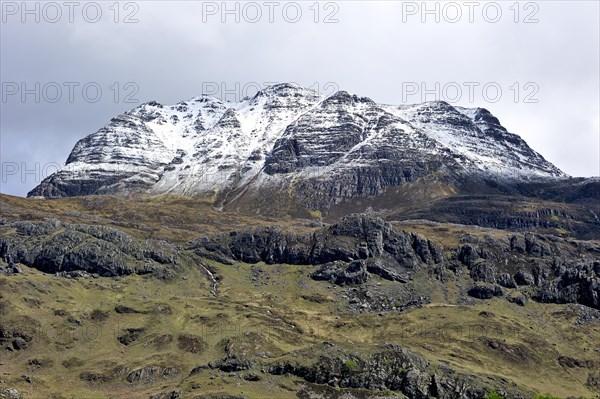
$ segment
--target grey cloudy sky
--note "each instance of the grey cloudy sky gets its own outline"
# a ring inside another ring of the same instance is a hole
[[[0,192],[23,196],[57,165],[62,165],[77,140],[99,129],[116,115],[152,99],[168,105],[208,92],[233,101],[271,82],[294,82],[329,94],[337,88],[388,104],[414,103],[437,98],[457,105],[488,108],[509,130],[522,136],[533,148],[571,176],[597,176],[600,172],[600,121],[599,1],[427,2],[386,1],[258,2],[144,1],[116,2],[29,2],[24,10],[22,2],[2,1],[0,72],[2,81],[0,149],[2,169]]]

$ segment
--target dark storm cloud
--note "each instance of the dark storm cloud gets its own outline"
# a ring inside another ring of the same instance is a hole
[[[238,7],[239,15],[221,13],[222,2],[119,2],[119,15],[111,8],[113,2],[98,2],[103,16],[96,24],[85,19],[80,9],[91,3],[79,3],[71,24],[67,10],[62,6],[62,18],[56,23],[48,22],[55,14],[39,15],[41,21],[5,5],[12,2],[2,2],[1,47],[1,78],[3,85],[0,146],[3,169],[0,192],[23,195],[57,164],[63,164],[75,141],[105,125],[112,117],[150,99],[169,104],[198,95],[206,88],[225,83],[229,98],[241,95],[240,90],[272,82],[292,81],[327,93],[333,86],[385,103],[418,102],[436,97],[467,106],[481,106],[490,109],[510,131],[518,133],[535,149],[570,175],[591,176],[599,174],[599,15],[597,2],[522,2],[517,10],[509,8],[514,2],[500,4],[502,17],[495,23],[493,9],[480,2],[469,20],[464,2],[429,3],[430,10],[438,6],[438,15],[422,13],[421,2],[319,2],[319,13],[308,3],[279,2],[270,19],[264,2],[255,2],[261,14],[257,21],[256,9],[243,3],[227,2],[230,10]],[[7,95],[14,83],[34,90],[37,81],[41,89],[52,82],[63,89],[61,99],[52,104],[56,87],[50,84],[37,103],[33,93],[21,101],[21,93]],[[299,4],[303,15],[293,24],[295,4]],[[462,18],[453,24],[456,9],[462,11]],[[94,102],[94,90],[99,87],[103,94]],[[493,91],[499,87],[503,93],[497,99]],[[123,23],[127,16],[138,23]]]

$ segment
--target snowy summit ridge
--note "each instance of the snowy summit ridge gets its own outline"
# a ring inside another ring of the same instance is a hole
[[[50,176],[30,192],[28,196],[58,197],[95,194],[131,193],[201,195],[289,184],[299,179],[313,182],[313,188],[344,197],[380,194],[386,187],[397,186],[435,172],[451,175],[484,175],[493,178],[554,178],[567,176],[532,149],[518,136],[508,132],[487,109],[454,107],[441,101],[399,106],[377,104],[369,99],[340,91],[327,97],[293,84],[278,84],[261,90],[252,98],[237,102],[230,102],[207,96],[201,96],[169,106],[148,102],[112,119],[106,126],[79,141],[72,150],[63,169]]]

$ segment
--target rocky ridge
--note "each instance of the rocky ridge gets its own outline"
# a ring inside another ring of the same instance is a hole
[[[288,84],[278,84],[260,91],[255,97],[234,103],[203,96],[169,106],[153,102],[146,103],[112,119],[105,127],[81,140],[75,145],[63,169],[45,179],[29,196],[58,197],[97,194],[117,194],[141,192],[150,194],[221,195],[224,201],[251,193],[277,188],[295,190],[298,201],[320,208],[355,197],[378,195],[390,187],[396,187],[424,176],[437,175],[444,181],[456,183],[458,176],[475,176],[497,179],[563,178],[567,176],[533,150],[518,136],[507,132],[496,118],[483,108],[470,109],[455,107],[440,101],[400,107],[378,104],[370,99],[340,91],[326,98],[310,90]]]
[[[466,234],[460,238],[461,245],[454,247],[445,247],[419,234],[403,231],[379,218],[362,215],[350,215],[336,224],[319,229],[313,233],[298,234],[275,227],[242,230],[196,240],[189,246],[197,255],[228,264],[230,260],[251,263],[310,265],[320,266],[310,275],[313,279],[326,281],[339,285],[359,285],[365,283],[371,275],[402,283],[414,284],[413,275],[422,270],[428,270],[432,276],[443,279],[449,274],[457,279],[465,266],[472,284],[467,294],[480,300],[504,295],[503,289],[513,289],[536,301],[554,303],[578,303],[600,310],[600,247],[596,242],[565,240],[552,236],[527,233],[509,235],[505,241],[488,235],[484,238]]]

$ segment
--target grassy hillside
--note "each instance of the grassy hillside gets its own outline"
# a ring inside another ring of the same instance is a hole
[[[475,379],[482,392],[512,390],[532,399],[536,393],[558,396],[595,398],[600,394],[600,321],[596,310],[577,304],[544,304],[529,300],[523,307],[506,299],[522,295],[525,288],[507,289],[504,296],[485,300],[470,298],[464,294],[470,283],[466,267],[454,275],[433,276],[425,267],[415,273],[411,287],[375,276],[360,286],[340,286],[310,278],[317,266],[233,262],[229,265],[202,258],[186,249],[186,243],[200,236],[235,230],[242,226],[269,226],[277,223],[294,232],[313,232],[319,223],[314,219],[269,218],[216,209],[210,201],[174,197],[146,198],[91,197],[50,200],[25,199],[1,195],[0,204],[2,221],[58,219],[65,222],[116,227],[138,240],[150,238],[163,239],[179,246],[183,254],[176,277],[164,279],[149,275],[65,278],[20,265],[22,273],[0,276],[0,339],[5,337],[0,355],[0,388],[14,388],[28,398],[125,398],[176,397],[178,391],[186,398],[232,397],[259,398],[377,398],[406,397],[398,390],[344,388],[331,384],[316,384],[291,372],[279,374],[268,371],[272,365],[295,361],[307,366],[324,361],[322,355],[344,358],[345,373],[359,375],[364,360],[395,343],[428,362],[427,370],[442,375],[447,368]],[[508,240],[509,231],[413,220],[395,223],[396,228],[421,234],[444,246],[458,245],[460,235],[491,236]],[[391,304],[387,310],[361,307],[353,298],[377,300]],[[404,306],[422,295],[431,299],[426,304]],[[21,339],[22,348],[6,350],[14,336]],[[216,291],[209,272],[217,279]]]

